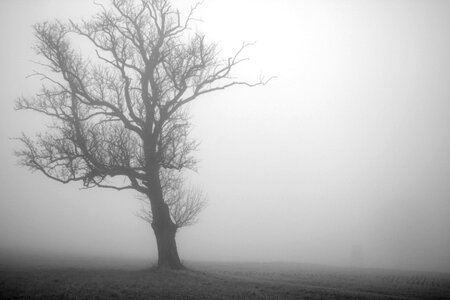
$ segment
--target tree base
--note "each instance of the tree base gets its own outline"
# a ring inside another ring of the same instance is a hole
[[[164,270],[162,271],[169,270],[173,270],[177,271],[180,270],[184,270],[188,269],[182,264],[180,263],[178,264],[158,264],[156,267],[157,270]]]
[[[168,222],[163,223],[158,225],[157,223],[152,223],[152,225],[156,238],[158,250],[158,268],[162,269],[179,270],[184,269],[178,254],[175,237],[177,228],[168,218]]]

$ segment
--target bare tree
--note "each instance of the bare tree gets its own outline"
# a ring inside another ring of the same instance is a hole
[[[79,23],[46,22],[35,25],[36,51],[41,58],[44,71],[33,73],[44,81],[41,92],[30,98],[20,98],[17,102],[17,109],[35,111],[50,117],[53,122],[45,132],[32,138],[22,134],[23,147],[16,152],[22,165],[41,172],[48,177],[62,183],[81,182],[85,188],[99,187],[120,190],[134,189],[147,197],[151,207],[151,222],[158,246],[158,267],[182,268],[176,247],[175,236],[178,227],[192,222],[195,218],[186,215],[185,210],[196,216],[201,207],[200,195],[181,188],[177,180],[171,182],[170,177],[177,178],[176,172],[194,168],[196,164],[191,152],[197,147],[197,143],[189,138],[188,104],[201,96],[237,85],[252,86],[263,85],[267,83],[263,78],[253,83],[234,79],[231,74],[235,67],[247,59],[241,57],[243,50],[250,45],[245,43],[232,57],[221,59],[215,44],[207,42],[205,36],[189,29],[198,5],[192,7],[184,18],[167,0],[112,0],[111,7],[101,6],[101,11],[90,20]],[[95,51],[92,57],[74,49],[71,44],[76,36],[84,37]],[[171,193],[164,192],[164,184],[174,186]]]

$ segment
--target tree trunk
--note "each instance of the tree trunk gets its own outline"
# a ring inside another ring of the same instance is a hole
[[[173,222],[171,218],[168,205],[164,201],[158,176],[154,176],[150,189],[149,197],[153,216],[152,227],[156,238],[158,253],[158,268],[180,269],[184,268],[180,260],[177,249],[175,237],[176,235],[177,227]]]
[[[158,268],[181,269],[183,268],[178,254],[175,237],[177,228],[175,224],[169,219],[170,222],[156,223],[155,221],[151,224],[156,237],[158,252]]]

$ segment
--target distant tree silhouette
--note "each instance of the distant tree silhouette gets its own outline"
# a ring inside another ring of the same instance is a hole
[[[145,216],[151,223],[156,238],[158,250],[158,266],[176,269],[182,268],[175,241],[177,228],[193,223],[204,204],[200,193],[183,188],[181,172],[194,168],[197,163],[191,153],[197,147],[197,143],[189,138],[188,104],[201,96],[237,85],[251,86],[264,85],[269,81],[263,78],[253,83],[236,80],[231,76],[232,70],[246,59],[241,57],[243,50],[250,45],[245,43],[232,57],[220,59],[216,44],[207,42],[204,35],[192,31],[189,26],[194,20],[193,15],[199,5],[192,7],[185,17],[166,0],[113,0],[110,7],[101,6],[101,11],[90,20],[79,23],[46,22],[35,24],[36,52],[41,58],[44,71],[33,73],[44,82],[41,92],[30,98],[19,98],[16,104],[18,110],[33,110],[51,118],[52,123],[45,132],[32,138],[22,134],[23,147],[16,152],[22,165],[41,172],[48,177],[61,183],[80,182],[87,188],[98,187],[119,190],[135,190],[148,198],[150,209]],[[89,50],[77,50],[71,45],[78,42],[77,36],[85,38],[90,44]]]

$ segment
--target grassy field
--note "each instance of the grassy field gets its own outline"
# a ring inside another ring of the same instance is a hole
[[[254,263],[191,263],[186,264],[189,269],[181,271],[160,271],[150,268],[138,270],[128,269],[74,267],[37,267],[19,268],[3,267],[0,271],[0,299],[450,299],[450,274],[428,273],[419,273],[387,270],[365,269],[352,269],[299,264],[267,263],[260,264]]]

